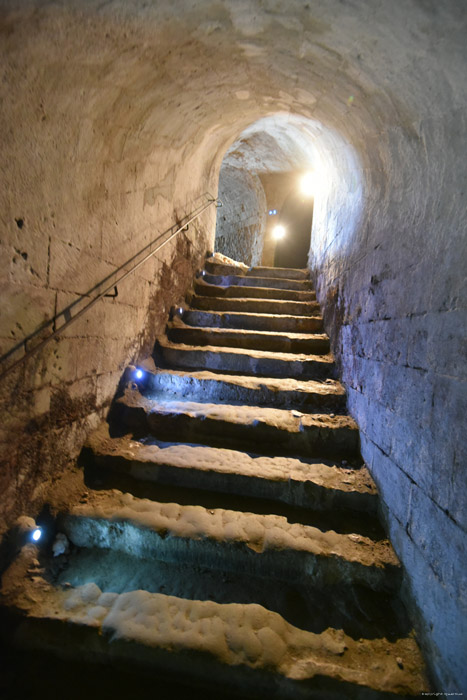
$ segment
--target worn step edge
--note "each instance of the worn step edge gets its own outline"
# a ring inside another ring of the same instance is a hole
[[[202,296],[225,298],[241,298],[250,299],[273,300],[311,302],[316,300],[315,292],[308,290],[278,289],[273,287],[264,287],[239,285],[221,286],[206,282],[202,279],[195,282],[195,293]]]
[[[429,689],[424,676],[422,657],[412,635],[390,642],[385,639],[354,640],[342,631],[330,628],[319,634],[302,630],[285,621],[281,615],[256,604],[221,604],[210,601],[189,600],[140,590],[117,594],[104,592],[93,582],[74,588],[55,588],[39,574],[32,581],[27,579],[28,562],[23,550],[9,577],[16,581],[9,594],[9,607],[18,614],[20,622],[16,627],[15,641],[18,646],[53,651],[57,654],[94,661],[141,665],[187,677],[192,676],[200,683],[228,686],[243,696],[253,691],[255,696],[294,700],[331,700],[337,696],[343,699],[378,700],[403,696],[416,696]],[[31,563],[37,552],[32,546]]]
[[[223,286],[231,286],[235,285],[242,286],[255,286],[278,289],[304,291],[313,291],[311,281],[309,280],[286,279],[282,278],[246,276],[228,274],[224,275],[217,275],[206,272],[203,276],[203,280],[211,284]]]
[[[150,399],[141,395],[138,390],[127,387],[123,395],[114,402],[110,416],[113,425],[122,430],[128,430],[139,436],[150,434],[170,442],[175,434],[178,441],[197,443],[201,440],[208,443],[228,447],[255,446],[255,452],[260,447],[263,453],[278,449],[291,455],[296,454],[335,459],[356,457],[359,453],[359,428],[350,416],[322,414],[305,414],[295,411],[262,407],[174,400]]]
[[[340,582],[365,586],[374,590],[392,592],[398,589],[401,581],[401,567],[388,540],[375,541],[358,534],[342,534],[296,523],[289,523],[285,517],[277,515],[263,515],[223,509],[207,509],[201,506],[180,505],[176,503],[160,503],[147,499],[142,499],[115,490],[91,492],[87,503],[80,503],[58,518],[59,526],[75,546],[90,548],[96,547],[121,551],[143,558],[153,557],[170,562],[188,562],[214,569],[235,571],[240,565],[244,572],[280,580],[289,580],[291,575],[307,576],[310,583],[318,587]]]
[[[166,364],[175,368],[215,370],[240,374],[250,374],[269,377],[287,377],[305,379],[317,379],[331,377],[335,374],[334,358],[330,355],[314,355],[272,352],[239,348],[227,348],[220,346],[196,346],[173,343],[162,337],[158,341],[155,347],[155,362],[160,354]]]
[[[276,352],[297,353],[326,354],[330,352],[329,337],[325,334],[313,334],[283,333],[267,331],[259,331],[232,329],[204,328],[195,328],[184,323],[178,315],[167,325],[167,336],[170,341],[176,343],[230,347],[228,346],[239,347]]]
[[[266,313],[285,315],[308,316],[319,315],[320,309],[318,302],[311,301],[307,302],[284,300],[254,299],[242,298],[238,299],[232,298],[208,297],[193,294],[189,294],[187,298],[189,304],[193,309],[219,311],[246,311],[259,314]]]
[[[323,321],[322,316],[301,316],[233,311],[228,312],[188,309],[183,309],[182,318],[186,325],[224,328],[228,328],[287,332],[310,333],[322,331],[323,327]]]
[[[137,480],[176,485],[188,488],[233,493],[244,496],[275,500],[295,506],[312,508],[316,510],[351,510],[373,516],[377,513],[378,499],[376,488],[365,467],[356,470],[322,464],[307,464],[295,458],[279,457],[254,457],[244,452],[219,448],[182,444],[158,446],[154,444],[146,445],[127,436],[120,438],[110,438],[108,423],[104,423],[87,439],[85,458],[97,466],[128,475]]]
[[[329,378],[324,381],[300,380],[291,378],[246,376],[230,374],[223,374],[207,371],[189,371],[155,368],[154,371],[148,370],[137,384],[145,395],[155,394],[185,397],[195,397],[198,401],[221,402],[240,402],[258,406],[264,406],[287,409],[302,409],[306,411],[343,413],[346,408],[346,393],[341,383]],[[134,367],[128,367],[122,383],[134,382],[135,378]]]

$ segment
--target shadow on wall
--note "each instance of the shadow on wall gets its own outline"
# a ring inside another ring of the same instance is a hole
[[[332,255],[344,256],[363,219],[363,170],[355,150],[335,131],[314,120],[281,113],[256,121],[241,133],[225,154],[219,178],[219,195],[225,206],[218,211],[216,230],[215,250],[250,265],[266,264],[265,255],[270,247],[267,212],[272,194],[271,175],[313,172],[315,181],[313,225],[311,244],[315,248],[314,241],[327,241],[332,248]],[[266,257],[273,260],[270,250]],[[308,259],[310,251],[306,249]]]

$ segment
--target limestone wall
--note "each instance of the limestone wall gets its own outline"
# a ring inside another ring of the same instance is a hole
[[[466,617],[465,556],[465,350],[460,333],[465,326],[465,213],[466,45],[467,14],[464,0],[395,0],[391,2],[325,0],[321,3],[229,0],[192,2],[69,0],[4,0],[0,3],[1,149],[0,235],[2,308],[0,335],[2,352],[117,266],[151,238],[191,210],[204,192],[216,190],[222,156],[243,130],[257,120],[279,114],[280,121],[264,124],[250,141],[251,160],[259,143],[271,148],[267,171],[319,166],[322,196],[315,201],[311,266],[350,397],[350,408],[362,427],[363,453],[382,491],[392,540],[403,561],[419,610],[428,655],[441,691],[467,689],[463,625]],[[78,452],[83,439],[111,399],[124,365],[147,352],[163,325],[168,306],[182,294],[206,249],[214,245],[213,213],[154,260],[68,334],[1,386],[2,461],[0,495],[4,523],[20,512],[35,513],[45,500],[48,488]]]
[[[258,176],[242,168],[237,168],[226,164],[220,170],[218,195],[223,204],[218,210],[217,215],[215,245],[215,250],[235,260],[241,261],[250,266],[260,265],[262,257],[266,222],[266,199],[262,185]]]

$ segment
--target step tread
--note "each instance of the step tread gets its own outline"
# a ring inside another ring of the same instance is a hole
[[[253,299],[260,301],[265,300],[271,300],[315,302],[315,292],[311,290],[302,290],[267,287],[239,285],[223,285],[211,283],[201,278],[196,281],[195,286],[196,293],[203,296],[212,296],[224,298]]]
[[[325,333],[308,333],[286,332],[259,330],[243,329],[208,327],[193,327],[183,321],[179,316],[175,316],[168,324],[168,328],[196,329],[208,335],[221,333],[231,335],[232,337],[244,335],[252,337],[256,336],[266,338],[271,337],[287,340],[320,341],[329,341],[329,336]]]
[[[289,433],[299,433],[310,427],[333,429],[343,428],[358,431],[358,426],[350,415],[307,414],[292,410],[276,408],[216,403],[205,403],[187,400],[169,400],[143,397],[137,390],[127,390],[122,398],[117,399],[117,404],[144,410],[145,414],[172,415],[184,415],[190,418],[197,418],[214,420],[242,425],[256,426],[261,423]]]
[[[298,279],[309,280],[310,278],[309,270],[306,268],[285,268],[277,267],[255,266],[246,271],[246,276],[268,276],[281,278],[285,277],[291,279]]]
[[[160,368],[156,368],[153,373],[156,378],[160,375],[172,375],[175,377],[182,377],[220,382],[221,381],[230,384],[253,389],[259,389],[263,386],[277,393],[281,392],[292,391],[319,394],[325,396],[331,395],[336,397],[345,396],[345,388],[339,380],[329,378],[323,381],[319,381],[310,379],[302,380],[289,377],[259,377],[247,375],[214,373],[207,370],[189,371]]]
[[[201,310],[196,309],[186,308],[185,311],[197,313],[209,314],[220,317],[227,316],[231,316],[236,317],[243,316],[255,318],[274,319],[278,319],[279,321],[288,319],[299,321],[297,322],[302,322],[305,317],[303,316],[291,314],[283,314],[260,312],[236,311]],[[322,316],[317,315],[313,315],[312,319],[322,318]]]
[[[235,285],[244,286],[261,286],[263,282],[265,287],[272,286],[278,289],[289,289],[283,285],[291,284],[290,289],[304,290],[313,291],[312,285],[310,279],[292,279],[272,277],[259,277],[230,274],[223,275],[206,272],[204,276],[204,281],[213,284],[217,284],[223,286],[231,286]],[[282,285],[277,287],[274,285]]]
[[[357,493],[377,497],[376,486],[366,468],[352,469],[317,462],[312,464],[304,462],[297,458],[253,456],[248,453],[236,450],[178,443],[145,444],[134,440],[129,435],[118,438],[110,437],[108,424],[104,423],[89,436],[86,444],[96,457],[105,457],[120,458],[130,462],[157,466],[162,465],[176,468],[239,475],[286,483],[293,481],[312,483],[324,488],[349,493]]]
[[[318,411],[322,413],[343,413],[346,409],[346,393],[344,388],[339,382],[329,379],[324,381],[302,380],[285,377],[262,377],[254,375],[228,374],[206,370],[182,370],[157,368],[152,362],[145,365],[146,373],[142,383],[138,385],[144,395],[151,396],[159,395],[186,397],[195,396],[198,401],[237,403],[252,405],[294,409],[306,412]],[[135,381],[134,367],[128,367],[123,384]]]
[[[331,353],[327,353],[322,355],[314,355],[302,353],[289,353],[238,348],[218,346],[203,346],[189,345],[181,343],[173,343],[163,336],[157,341],[161,347],[175,350],[207,353],[230,354],[244,355],[252,358],[278,360],[288,362],[298,362],[305,363],[318,362],[329,365],[334,365],[334,359]]]
[[[212,327],[244,329],[248,328],[260,330],[267,329],[286,333],[288,328],[294,333],[296,328],[309,328],[322,330],[323,318],[318,314],[311,316],[306,316],[243,311],[233,311],[190,309],[185,308],[183,314],[183,320],[194,327]]]
[[[89,528],[85,523],[81,526],[72,523],[75,519],[96,520],[106,524],[125,521],[140,529],[160,534],[163,539],[174,538],[221,543],[225,546],[235,543],[244,544],[259,555],[268,551],[288,551],[300,554],[311,554],[318,558],[343,560],[367,568],[400,570],[400,564],[391,545],[388,540],[375,541],[359,534],[345,534],[328,531],[324,532],[315,527],[298,523],[289,523],[285,517],[278,515],[265,515],[217,508],[212,510],[196,505],[181,505],[177,503],[161,503],[147,499],[138,498],[129,493],[122,493],[115,489],[111,491],[90,492],[86,503],[80,503],[71,508],[65,517],[64,524],[65,530],[72,541],[79,546],[86,546],[80,539],[89,537]],[[100,529],[98,535],[101,546],[110,546]]]
[[[190,304],[193,310],[203,310],[214,311],[218,310],[227,311],[240,311],[243,309],[251,312],[255,314],[269,311],[273,314],[302,316],[311,317],[315,311],[319,314],[320,310],[319,303],[315,301],[303,301],[272,299],[240,298],[218,297],[204,296],[193,294],[190,298]]]
[[[280,307],[283,306],[284,308],[289,305],[306,310],[308,308],[319,308],[319,302],[312,300],[295,300],[260,298],[245,297],[231,298],[220,296],[205,297],[194,293],[193,298],[194,301],[201,299],[204,301],[217,301],[233,303],[240,305],[242,304],[273,305]],[[213,287],[213,285],[204,285],[206,286]],[[297,315],[295,314],[286,314],[284,315]]]
[[[33,581],[26,579],[27,562],[22,562],[23,580],[9,594],[10,605],[21,612],[33,638],[37,637],[37,624],[54,621],[70,628],[72,644],[66,645],[69,655],[90,643],[89,635],[73,634],[73,630],[87,629],[96,636],[92,638],[93,653],[96,657],[109,655],[111,645],[114,660],[133,660],[135,648],[141,663],[156,668],[169,660],[169,668],[196,670],[200,660],[210,663],[217,680],[223,672],[227,681],[244,666],[258,674],[259,690],[264,693],[264,675],[274,676],[269,679],[271,697],[283,697],[284,683],[288,683],[287,697],[302,697],[300,683],[306,683],[306,697],[319,697],[309,694],[315,678],[319,689],[322,676],[334,680],[338,689],[340,683],[348,683],[386,693],[418,695],[428,688],[423,675],[423,662],[412,635],[390,642],[385,639],[355,640],[342,631],[330,628],[318,634],[291,625],[279,614],[254,603],[220,603],[202,600],[193,600],[140,590],[121,593],[103,592],[94,582],[71,588],[55,587],[38,574]],[[46,634],[47,642],[63,652],[63,634],[52,638]],[[19,580],[18,572],[12,571],[9,578]],[[279,690],[276,678],[282,676]],[[160,658],[161,649],[168,652]],[[206,673],[205,667],[197,673]]]

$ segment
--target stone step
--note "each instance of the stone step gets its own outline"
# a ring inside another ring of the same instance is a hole
[[[223,571],[235,571],[240,567],[243,573],[286,581],[293,577],[307,576],[310,583],[319,588],[341,581],[349,585],[361,585],[373,590],[391,592],[397,590],[401,582],[401,566],[388,540],[376,541],[358,534],[343,534],[332,531],[323,532],[317,528],[296,523],[289,523],[285,517],[274,515],[262,515],[235,510],[209,509],[199,506],[164,503],[139,498],[114,490],[90,492],[86,503],[80,503],[58,518],[58,527],[76,547],[109,549],[115,552],[119,551],[144,559],[156,559],[169,562],[181,562]]]
[[[11,634],[15,645],[54,652],[58,655],[83,660],[108,663],[110,658],[117,667],[140,669],[153,674],[155,682],[163,673],[171,673],[193,686],[209,686],[211,690],[218,688],[221,697],[225,688],[243,698],[275,698],[279,700],[324,700],[343,699],[387,700],[391,697],[416,697],[428,690],[421,656],[412,635],[389,641],[385,638],[355,639],[340,629],[329,628],[320,633],[309,632],[287,622],[282,615],[257,604],[233,603],[221,604],[210,600],[188,599],[139,589],[120,593],[103,590],[92,581],[75,587],[54,585],[40,571],[31,578],[27,570],[34,570],[38,550],[31,546],[24,549],[5,577],[5,589],[10,609],[16,613],[17,623]]]
[[[153,372],[149,371],[145,372],[144,379],[137,384],[145,395],[153,396],[162,395],[183,398],[194,398],[198,401],[236,403],[287,409],[297,409],[306,412],[331,413],[344,413],[346,409],[346,399],[345,390],[341,383],[331,379],[321,382],[310,380],[304,381],[288,378],[261,377],[214,373],[207,371],[189,372],[181,370],[171,370],[158,368]],[[126,383],[134,380],[134,372],[130,367],[127,371]]]
[[[245,276],[248,268],[246,266],[243,268],[239,266],[232,265],[225,263],[219,261],[213,258],[208,258],[205,262],[205,271],[210,274],[222,276],[232,275],[239,276]]]
[[[264,277],[289,279],[302,280],[309,280],[309,271],[306,269],[286,268],[257,266],[249,269],[246,273],[247,276]]]
[[[205,273],[203,277],[204,281],[210,284],[222,286],[237,286],[258,287],[280,289],[285,290],[308,291],[313,291],[311,281],[307,279],[303,280],[289,279],[269,277],[259,277],[240,275],[217,275]]]
[[[266,331],[258,331],[193,327],[185,324],[177,315],[167,326],[167,338],[174,343],[181,343],[186,345],[231,347],[287,353],[326,354],[330,352],[329,337],[325,334],[310,334],[282,333]]]
[[[245,313],[233,311],[227,312],[204,311],[189,309],[185,309],[181,317],[185,323],[192,326],[199,326],[215,328],[228,328],[285,332],[308,333],[319,332],[323,330],[323,321],[320,315],[311,317],[301,316]]]
[[[248,406],[156,399],[149,399],[140,394],[138,390],[127,387],[123,396],[115,401],[110,418],[116,435],[118,426],[120,435],[130,431],[136,436],[141,437],[149,434],[166,441],[176,440],[191,443],[201,443],[215,446],[253,449],[258,453],[258,445],[264,455],[278,450],[283,454],[335,459],[352,459],[359,456],[359,436],[357,424],[348,416],[331,416],[327,414],[300,414],[296,411]]]
[[[276,299],[280,300],[301,301],[305,302],[310,301],[315,301],[316,297],[315,292],[307,290],[303,291],[254,286],[221,286],[208,283],[203,280],[197,280],[194,287],[196,294],[209,297],[250,299]]]
[[[197,492],[202,490],[281,502],[295,507],[331,512],[360,513],[370,517],[377,514],[377,493],[376,488],[366,468],[353,469],[321,463],[308,463],[296,458],[255,456],[235,450],[185,444],[157,443],[146,444],[133,440],[129,436],[110,438],[108,424],[104,423],[89,436],[81,461],[95,468],[120,474],[135,480],[181,487]]]
[[[154,353],[157,365],[159,357],[168,367],[197,370],[201,369],[269,377],[288,377],[302,379],[320,379],[331,377],[335,371],[334,361],[331,355],[312,355],[293,353],[285,353],[250,350],[242,348],[229,348],[210,346],[195,346],[171,343],[164,337],[157,342]]]
[[[255,314],[277,314],[289,316],[308,316],[319,315],[320,311],[319,303],[312,301],[297,301],[270,299],[259,299],[208,297],[194,294],[188,296],[188,303],[194,309],[212,311],[230,311],[247,312]]]

